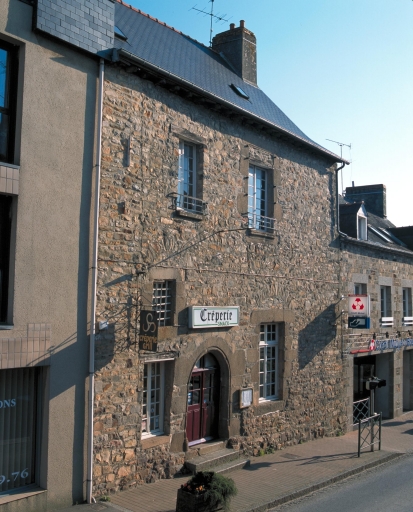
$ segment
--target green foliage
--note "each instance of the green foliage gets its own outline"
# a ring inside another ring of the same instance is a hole
[[[212,510],[221,505],[225,511],[228,511],[231,498],[237,494],[237,489],[233,480],[230,478],[223,475],[212,472],[205,471],[203,472],[199,472],[191,478],[183,488],[189,492],[205,495],[205,501]]]
[[[263,456],[265,455],[265,451],[262,447],[258,452],[258,456]]]
[[[100,501],[105,502],[110,502],[111,500],[109,496],[102,496],[100,499]]]

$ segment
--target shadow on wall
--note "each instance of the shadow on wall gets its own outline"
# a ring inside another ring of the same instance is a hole
[[[336,305],[332,304],[313,319],[304,329],[299,332],[298,339],[298,361],[300,370],[304,369],[307,365],[311,363],[315,357],[327,347],[336,337],[335,319],[336,315],[335,309]]]

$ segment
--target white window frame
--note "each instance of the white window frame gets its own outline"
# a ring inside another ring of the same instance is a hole
[[[412,289],[407,287],[402,288],[403,309],[403,318],[409,317],[413,317],[412,308]]]
[[[161,326],[173,325],[172,299],[173,281],[169,280],[165,280],[163,281],[154,281],[153,286],[152,306],[154,311],[158,312],[158,325]]]
[[[367,218],[364,214],[359,211],[357,215],[357,239],[360,240],[368,240],[367,222]]]
[[[142,409],[142,438],[150,437],[164,434],[164,411],[165,389],[165,363],[162,361],[153,361],[144,364],[143,390]]]
[[[263,231],[268,231],[267,220],[269,211],[268,204],[269,193],[268,186],[269,180],[268,171],[250,164],[248,178],[248,213],[249,227],[256,230]]]
[[[279,396],[279,324],[274,323],[268,324],[260,324],[260,331],[259,354],[259,401],[277,400]]]
[[[179,146],[178,192],[179,197],[178,199],[180,207],[186,210],[192,210],[196,209],[196,202],[192,202],[184,197],[197,198],[197,189],[196,168],[197,170],[196,145],[184,141],[180,141]]]

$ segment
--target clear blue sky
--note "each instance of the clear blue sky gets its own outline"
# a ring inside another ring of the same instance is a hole
[[[413,224],[413,0],[214,0],[214,13],[224,15],[230,22],[213,23],[214,34],[227,30],[232,22],[238,26],[241,19],[245,19],[245,26],[256,34],[257,40],[258,85],[310,138],[340,155],[340,146],[326,140],[330,139],[351,145],[351,150],[343,145],[343,157],[353,162],[344,169],[343,186],[383,183],[387,186],[387,213],[390,220],[399,227]],[[192,7],[210,11],[211,3],[206,0],[124,0],[132,5],[170,25],[204,44],[209,45],[210,18],[197,13]]]

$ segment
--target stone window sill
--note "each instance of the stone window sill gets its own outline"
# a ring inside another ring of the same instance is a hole
[[[260,237],[270,239],[275,239],[275,234],[270,232],[263,231],[249,228],[247,232],[247,233],[249,236]]]
[[[176,211],[176,215],[180,217],[183,217],[198,220],[203,220],[205,216],[205,215],[197,213],[182,209],[177,208]]]
[[[43,493],[48,492],[34,484],[29,486],[22,488],[17,489],[5,495],[0,495],[0,506],[8,503],[22,499],[26,499],[32,496]]]
[[[0,330],[11,330],[15,327],[13,325],[1,324],[0,325]]]
[[[168,435],[160,435],[156,436],[151,436],[142,438],[141,442],[142,446],[142,449],[148,449],[165,444],[166,444],[170,442],[170,436]]]

